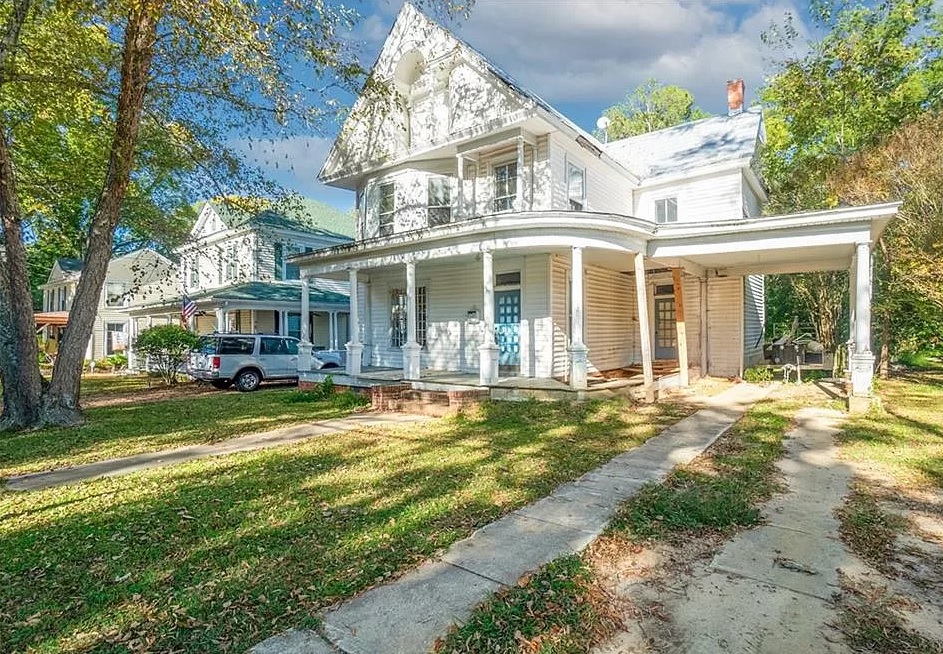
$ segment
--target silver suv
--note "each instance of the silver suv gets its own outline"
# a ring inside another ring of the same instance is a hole
[[[298,348],[299,340],[293,337],[274,334],[213,333],[201,337],[197,346],[188,356],[187,373],[196,379],[210,382],[215,388],[224,389],[234,385],[238,391],[247,392],[256,390],[263,380],[297,380]],[[339,367],[336,362],[317,360],[317,352],[312,362],[312,367],[321,368]]]

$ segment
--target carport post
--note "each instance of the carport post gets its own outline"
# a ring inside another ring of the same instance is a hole
[[[640,336],[640,344],[642,356],[644,387],[647,401],[655,401],[654,379],[652,357],[652,347],[649,317],[644,258],[644,254],[640,252],[635,255],[635,270],[638,312],[638,320]]]
[[[871,351],[871,251],[869,242],[857,243],[855,274],[855,348],[854,354],[850,357],[852,385],[852,395],[858,397],[868,397],[871,392],[875,358]]]
[[[570,355],[570,386],[575,389],[580,390],[586,389],[588,372],[588,349],[584,342],[584,310],[583,247],[572,247],[571,252],[571,344],[569,349]]]
[[[483,292],[483,305],[482,309],[483,325],[483,343],[479,348],[479,383],[483,386],[495,385],[498,381],[499,365],[498,366],[499,350],[495,340],[495,307],[493,253],[489,250],[484,250],[482,254]]]

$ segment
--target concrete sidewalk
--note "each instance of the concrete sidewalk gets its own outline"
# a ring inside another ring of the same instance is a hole
[[[251,649],[252,654],[417,654],[430,651],[436,639],[445,634],[451,625],[466,620],[475,606],[500,589],[517,582],[520,577],[557,557],[582,550],[602,532],[620,505],[635,494],[644,483],[662,481],[675,465],[692,461],[737,421],[743,412],[768,393],[768,389],[742,383],[709,400],[704,408],[636,448],[620,455],[573,482],[562,485],[549,496],[516,511],[476,531],[472,536],[453,545],[440,560],[426,563],[392,583],[369,590],[324,615],[323,638],[311,630],[292,630],[267,640]]]
[[[425,416],[398,414],[354,414],[347,417],[310,423],[237,437],[211,444],[189,446],[113,459],[65,468],[7,478],[5,486],[7,490],[22,491],[36,490],[80,482],[97,478],[119,476],[204,458],[240,452],[252,451],[289,444],[317,437],[365,428],[418,423],[432,419]]]

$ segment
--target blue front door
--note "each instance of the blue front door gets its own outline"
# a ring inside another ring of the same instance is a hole
[[[499,349],[499,366],[520,366],[520,326],[521,300],[520,289],[517,290],[499,291],[495,292],[496,318],[496,338]]]

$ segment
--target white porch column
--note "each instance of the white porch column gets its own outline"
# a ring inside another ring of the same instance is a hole
[[[250,309],[250,325],[252,333],[258,333],[257,311],[254,309]]]
[[[850,358],[852,385],[852,395],[865,398],[870,395],[873,376],[875,358],[871,350],[871,255],[870,242],[858,243],[856,248],[855,293],[855,352]]]
[[[310,330],[310,278],[306,275],[302,275],[301,280],[301,313],[300,340],[298,348],[297,370],[300,372],[308,372],[311,370],[312,358],[312,348]]]
[[[350,310],[349,317],[350,341],[346,344],[347,352],[346,371],[348,375],[360,375],[362,368],[362,356],[364,347],[360,340],[360,329],[358,273],[357,268],[350,268],[349,273],[350,296],[349,294]]]
[[[583,267],[583,247],[571,247],[571,343],[569,348],[570,358],[570,386],[575,389],[580,390],[587,388],[588,349],[584,342],[584,290]]]
[[[216,324],[216,332],[225,332],[225,313],[224,308],[220,307],[215,310]]]
[[[699,332],[700,360],[700,373],[702,377],[708,376],[708,361],[709,347],[708,328],[709,328],[707,311],[708,283],[706,278],[702,278],[699,281],[699,322],[700,327]]]
[[[457,204],[456,219],[460,221],[465,219],[466,215],[464,199],[464,187],[465,183],[464,166],[464,158],[462,154],[458,154],[456,157],[457,179]]]
[[[406,280],[407,322],[406,343],[402,346],[404,379],[409,380],[416,380],[420,378],[421,348],[416,339],[417,332],[416,325],[416,270],[414,261],[408,261],[406,265]]]
[[[480,358],[479,363],[480,385],[493,385],[498,382],[499,372],[499,348],[495,341],[495,310],[493,253],[487,250],[482,253],[483,287],[483,343],[479,349]]]
[[[848,364],[848,369],[850,372],[850,357],[855,353],[856,326],[857,318],[857,309],[856,305],[857,301],[857,269],[857,258],[853,255],[851,266],[849,269],[849,313]]]
[[[524,138],[519,136],[517,139],[517,152],[516,165],[517,171],[515,203],[515,211],[520,212],[524,211],[524,146]]]
[[[337,351],[336,342],[336,312],[330,311],[328,314],[329,319],[328,324],[329,331],[328,338],[328,350]]]
[[[647,289],[644,260],[644,256],[641,252],[635,255],[635,270],[637,299],[638,319],[643,369],[644,386],[647,400],[654,401],[655,395],[652,355],[652,347],[647,294]]]

